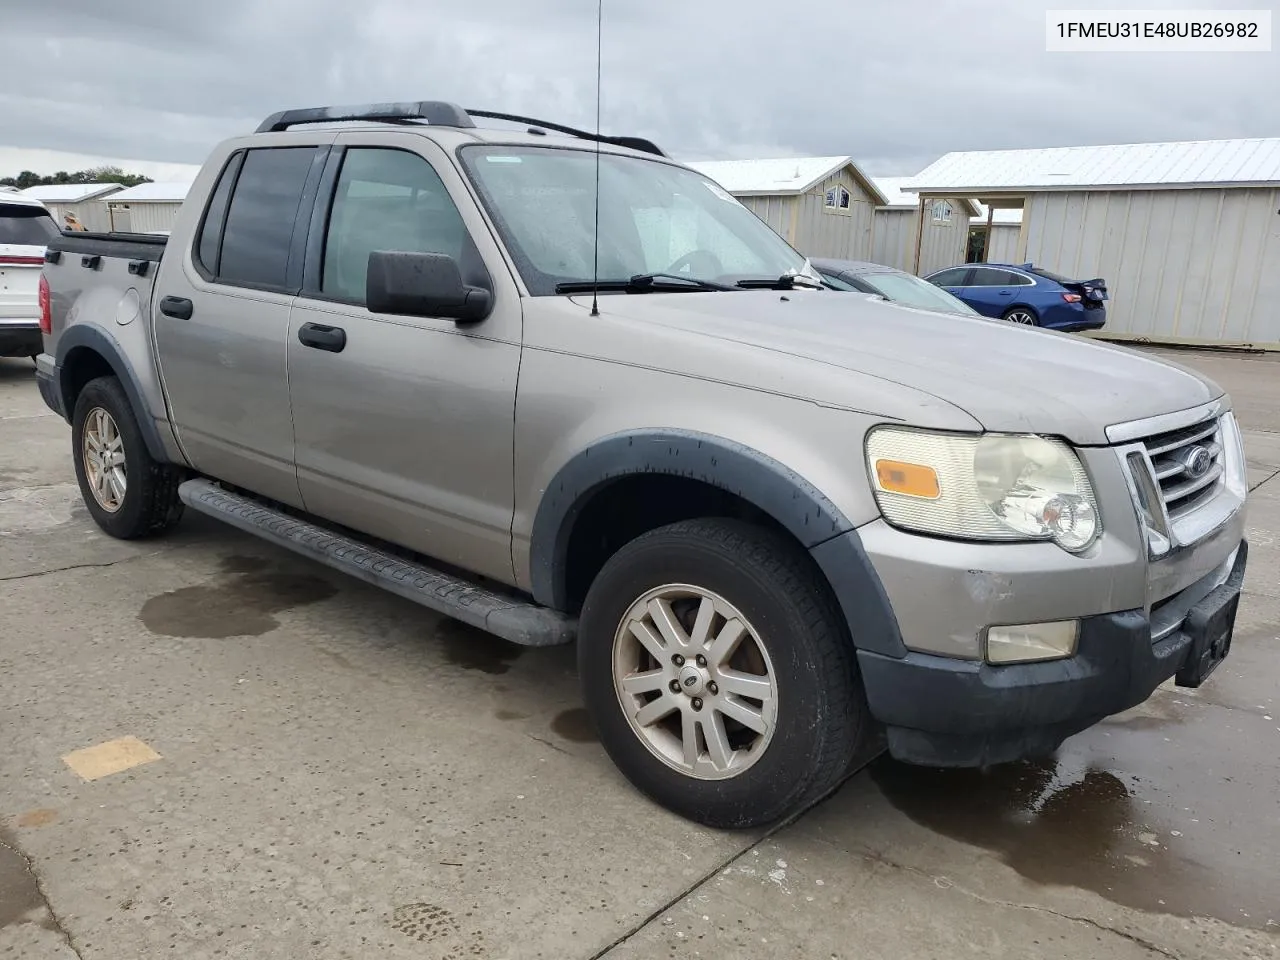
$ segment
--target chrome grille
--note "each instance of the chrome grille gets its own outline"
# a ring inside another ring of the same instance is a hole
[[[1219,417],[1211,420],[1148,437],[1142,441],[1152,465],[1154,475],[1169,517],[1173,521],[1194,510],[1213,495],[1222,479],[1225,469],[1224,454]]]

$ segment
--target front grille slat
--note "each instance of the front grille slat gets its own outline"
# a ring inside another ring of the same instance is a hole
[[[1154,476],[1167,512],[1172,520],[1191,512],[1214,495],[1225,473],[1224,450],[1219,434],[1220,428],[1219,418],[1152,436],[1142,441],[1152,465]],[[1208,456],[1208,464],[1201,475],[1192,476],[1188,469],[1191,457],[1204,461],[1204,454],[1193,454],[1196,447],[1203,448]]]

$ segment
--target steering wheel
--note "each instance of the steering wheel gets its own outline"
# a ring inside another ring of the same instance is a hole
[[[717,255],[709,251],[698,249],[685,254],[672,263],[665,272],[672,274],[681,274],[687,269],[691,276],[708,279],[723,275],[724,271],[723,263]]]

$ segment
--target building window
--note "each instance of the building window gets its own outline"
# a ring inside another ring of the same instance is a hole
[[[836,186],[827,190],[825,196],[825,207],[832,210],[841,210],[848,211],[851,206],[851,194],[844,186]]]
[[[931,211],[931,217],[933,222],[938,223],[949,223],[952,221],[953,211],[952,205],[946,200],[937,200],[932,204]]]

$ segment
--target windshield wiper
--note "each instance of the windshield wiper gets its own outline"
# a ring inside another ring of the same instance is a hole
[[[556,294],[588,293],[593,291],[641,293],[652,292],[705,291],[726,291],[734,289],[725,285],[696,278],[658,272],[634,275],[626,279],[609,279],[559,282],[555,287]]]
[[[735,285],[740,288],[752,289],[790,290],[798,287],[806,289],[827,289],[824,284],[807,276],[798,274],[785,274],[780,277],[773,279],[765,277],[757,278],[748,278],[737,281]]]

